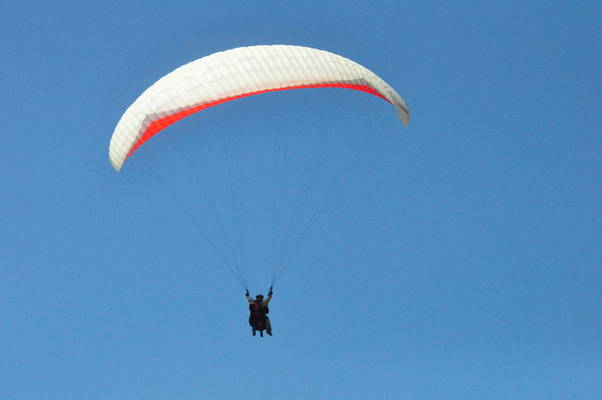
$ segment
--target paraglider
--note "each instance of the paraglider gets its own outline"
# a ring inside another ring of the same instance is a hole
[[[394,89],[378,76],[358,63],[330,52],[307,47],[284,45],[261,45],[235,48],[203,57],[182,66],[162,77],[142,93],[123,113],[111,137],[109,148],[109,160],[115,171],[121,171],[127,159],[152,137],[174,123],[202,110],[233,100],[262,93],[292,89],[333,87],[350,89],[368,93],[383,99],[395,108],[397,115],[404,125],[409,125],[410,115],[406,103]],[[227,257],[224,250],[218,248],[213,237],[179,199],[178,204],[182,207],[199,233],[213,248],[223,263],[235,276],[243,287],[247,287],[246,277],[241,268],[241,261],[234,255]],[[258,296],[253,300],[246,291],[251,313],[249,320],[254,334],[258,330],[263,337],[263,330],[272,335],[267,306],[272,296],[271,287],[268,297]],[[288,249],[284,246],[296,246],[300,240],[289,240],[285,238],[277,256],[273,256],[271,286],[282,271],[283,267],[290,259],[296,248]],[[173,192],[165,182],[160,179],[169,192]],[[299,230],[305,232],[311,221]]]
[[[267,298],[264,299],[263,294],[258,294],[254,300],[250,295],[247,288],[245,295],[249,304],[249,309],[250,313],[249,320],[249,324],[252,329],[252,335],[255,336],[257,331],[259,331],[262,338],[264,329],[268,335],[272,336],[272,328],[270,318],[266,315],[270,312],[268,307],[273,295],[273,289],[270,287]]]

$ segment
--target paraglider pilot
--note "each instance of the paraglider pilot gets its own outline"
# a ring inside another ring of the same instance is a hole
[[[263,294],[258,294],[255,299],[251,298],[247,289],[245,294],[249,305],[250,316],[249,317],[249,323],[252,329],[252,334],[256,336],[256,331],[260,331],[260,335],[262,338],[264,329],[268,335],[272,336],[271,322],[268,316],[269,310],[268,305],[272,298],[273,292],[272,287],[270,287],[268,295],[264,300]]]

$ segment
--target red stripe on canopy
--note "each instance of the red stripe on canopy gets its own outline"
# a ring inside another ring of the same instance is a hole
[[[126,158],[132,155],[140,146],[157,133],[174,123],[192,114],[207,108],[230,101],[244,97],[274,91],[279,91],[291,89],[333,87],[344,88],[366,92],[381,98],[390,103],[383,95],[367,85],[341,84],[315,84],[313,85],[302,85],[271,89],[267,89],[224,98],[197,106],[175,113],[154,121],[149,125],[142,135],[130,150]]]

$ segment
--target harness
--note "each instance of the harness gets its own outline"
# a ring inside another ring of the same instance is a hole
[[[260,302],[255,301],[255,302],[249,304],[249,309],[252,317],[263,317],[267,314],[269,313],[269,308],[266,306],[262,306]]]

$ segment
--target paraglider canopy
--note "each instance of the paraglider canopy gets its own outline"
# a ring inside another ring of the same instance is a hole
[[[378,96],[394,106],[401,121],[407,125],[410,117],[407,105],[394,89],[368,69],[348,59],[326,51],[306,47],[283,45],[262,45],[237,48],[212,54],[184,65],[161,78],[139,96],[136,100],[124,113],[115,129],[110,142],[109,157],[112,165],[118,172],[127,158],[148,139],[171,124],[203,109],[242,97],[273,91],[302,88],[337,87],[358,90]]]
[[[326,51],[305,47],[285,45],[262,45],[237,48],[212,54],[183,65],[159,79],[139,96],[122,115],[111,137],[109,148],[109,159],[115,170],[119,171],[130,156],[151,137],[177,121],[207,108],[240,98],[268,92],[292,89],[333,87],[350,89],[372,94],[393,105],[401,121],[407,126],[410,117],[407,105],[394,89],[370,70],[346,58]],[[219,151],[211,153],[206,146],[198,146],[196,156],[191,158],[186,150],[175,156],[175,161],[182,161],[188,169],[190,181],[174,179],[175,187],[180,181],[184,195],[179,195],[170,182],[154,170],[154,163],[141,160],[144,167],[170,193],[200,234],[215,251],[223,263],[239,281],[242,287],[247,287],[243,249],[245,240],[243,216],[250,214],[246,208],[243,213],[241,205],[248,207],[250,202],[242,202],[239,197],[244,186],[240,161],[236,158],[248,153],[239,150],[236,140],[225,138]],[[314,144],[304,131],[301,141],[293,145],[287,131],[279,140],[272,131],[273,166],[268,175],[273,175],[272,196],[267,202],[257,202],[262,226],[271,225],[271,248],[261,254],[271,254],[271,285],[277,281],[299,247],[313,222],[329,209],[328,196],[319,190],[316,175],[325,173],[324,159],[343,161],[338,155],[334,157],[326,156],[326,148],[335,143],[337,130],[333,130],[333,137],[327,141],[321,134],[316,134]],[[357,162],[357,155],[367,147],[367,143],[357,146],[358,151],[348,152],[350,158],[338,168],[333,169],[329,185],[336,186]],[[212,199],[213,194],[220,197],[221,211],[229,208],[231,212],[221,212]],[[344,139],[337,144],[352,142],[346,130],[339,130]],[[215,170],[202,164],[207,157],[217,156],[211,165]],[[374,140],[378,135],[361,135],[368,140]],[[294,148],[295,150],[278,153],[278,149]],[[249,168],[244,171],[258,172],[260,168]],[[262,238],[255,225],[254,236]],[[300,169],[295,173],[291,173],[291,165]],[[232,222],[239,222],[238,228],[231,227]],[[202,150],[207,152],[204,157],[199,156]],[[265,302],[273,295],[271,289]],[[264,296],[258,295],[257,300],[261,302]],[[183,147],[195,151],[195,146]],[[215,175],[213,181],[209,176],[213,171]],[[296,157],[305,161],[295,163]],[[256,157],[261,161],[268,157]]]

